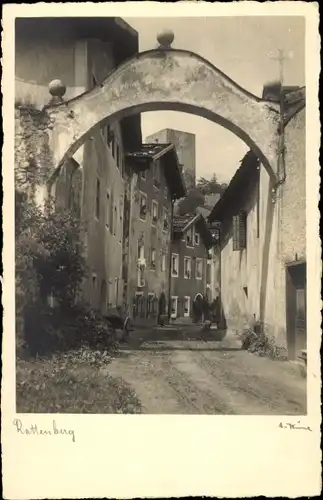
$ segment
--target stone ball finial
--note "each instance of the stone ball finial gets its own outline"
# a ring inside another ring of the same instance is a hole
[[[157,40],[160,45],[159,49],[160,48],[167,49],[171,48],[171,44],[173,43],[174,39],[174,33],[170,30],[163,30],[165,31],[159,33],[157,36]]]
[[[62,82],[61,80],[57,79],[50,81],[48,88],[49,88],[49,93],[55,98],[62,99],[66,91],[66,87]]]

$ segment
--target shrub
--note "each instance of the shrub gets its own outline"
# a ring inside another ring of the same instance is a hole
[[[257,324],[255,328],[248,328],[242,331],[240,335],[240,339],[242,343],[242,348],[256,354],[260,356],[268,356],[273,359],[286,359],[286,356],[284,350],[276,345],[275,340],[262,331],[257,331],[257,333],[253,330],[257,329]]]
[[[102,351],[107,350],[111,351],[117,348],[114,330],[100,313],[90,309],[83,305],[76,305],[63,308],[59,306],[52,308],[47,305],[40,302],[32,305],[25,309],[25,339],[29,349],[29,353],[33,356],[44,356],[56,352],[77,349],[85,346]]]

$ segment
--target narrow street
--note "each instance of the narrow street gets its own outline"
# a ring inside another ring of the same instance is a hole
[[[107,368],[107,372],[113,376],[122,377],[135,391],[143,406],[143,412],[149,414],[209,414],[254,415],[301,415],[306,413],[306,380],[301,376],[299,367],[289,362],[275,361],[241,350],[237,338],[229,332],[222,341],[215,341],[211,334],[203,335],[197,328],[187,327],[171,331],[166,329],[135,332],[128,344],[123,347],[119,355]]]

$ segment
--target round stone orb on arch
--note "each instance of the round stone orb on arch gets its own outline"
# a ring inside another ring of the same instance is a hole
[[[168,110],[190,113],[210,120],[228,129],[246,143],[260,159],[272,180],[276,182],[278,152],[280,111],[278,103],[263,100],[246,91],[201,56],[186,50],[171,49],[171,44],[174,37],[170,31],[158,34],[159,48],[140,53],[115,69],[100,83],[90,90],[68,101],[48,105],[47,110],[53,124],[51,136],[54,163],[57,168],[68,158],[72,156],[83,143],[91,136],[93,129],[100,125],[104,125],[130,115],[149,111]],[[62,96],[62,91],[56,81],[60,100]]]

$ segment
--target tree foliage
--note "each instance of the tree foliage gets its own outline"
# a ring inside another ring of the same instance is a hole
[[[74,302],[83,280],[86,268],[83,253],[83,247],[80,236],[81,227],[80,222],[71,211],[62,209],[54,210],[52,203],[48,204],[46,212],[42,213],[37,206],[23,194],[16,192],[16,199],[15,225],[16,233],[16,280],[18,300],[23,308],[23,303],[34,302],[39,299],[45,301],[51,294],[60,304],[70,304]]]
[[[202,206],[204,206],[204,196],[201,192],[197,187],[196,187],[189,190],[187,196],[181,200],[180,201],[178,205],[178,213],[179,215],[183,215],[193,213],[195,213],[197,207]]]
[[[200,178],[197,183],[197,188],[205,195],[218,194],[222,195],[226,188],[227,188],[227,184],[223,183],[219,183],[216,174],[214,173],[211,178],[212,179],[207,179],[203,177]]]

